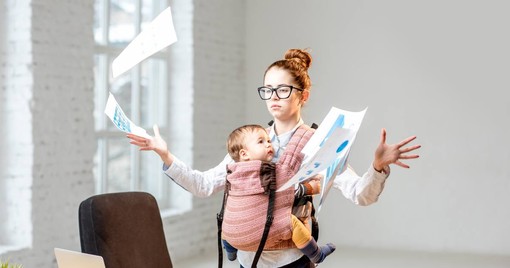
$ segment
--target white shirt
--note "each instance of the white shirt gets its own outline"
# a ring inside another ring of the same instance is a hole
[[[207,197],[217,192],[224,190],[226,175],[226,165],[234,162],[228,154],[220,164],[206,171],[202,171],[194,170],[177,158],[174,158],[172,165],[168,167],[164,166],[165,174],[182,187],[197,197]],[[358,205],[366,206],[376,202],[384,187],[385,180],[389,175],[390,171],[389,167],[385,167],[382,173],[376,171],[371,164],[367,172],[360,177],[350,166],[342,173],[335,178],[333,183],[333,187],[340,190],[346,198]],[[303,254],[297,249],[284,249],[286,250],[265,251],[262,253],[258,263],[258,267],[279,267],[293,262],[300,258]],[[286,133],[276,136],[274,130],[274,126],[271,128],[270,135],[275,153],[275,160],[276,162],[295,131],[304,122],[300,120],[294,129]],[[238,251],[238,260],[243,267],[250,267],[254,256],[256,252],[250,252]]]
[[[286,147],[286,146],[298,128],[304,123],[302,119],[301,118],[293,129],[287,132],[280,135],[276,135],[275,127],[275,123],[270,127],[269,137],[271,141],[274,152],[275,152],[272,161],[276,163],[279,159]]]

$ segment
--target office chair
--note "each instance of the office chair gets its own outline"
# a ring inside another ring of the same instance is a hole
[[[96,195],[82,201],[79,207],[79,225],[80,239],[82,252],[103,256],[107,268],[138,268],[142,267],[153,268],[173,268],[166,242],[159,209],[156,200],[151,194],[143,192],[123,192],[121,193],[111,193]]]

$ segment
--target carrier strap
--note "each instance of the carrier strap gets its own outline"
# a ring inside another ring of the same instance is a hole
[[[266,221],[262,237],[258,248],[256,253],[251,267],[256,268],[257,266],[258,261],[264,248],[270,229],[273,219],[273,213],[275,197],[276,185],[276,179],[277,178],[273,177],[270,184],[269,191],[269,199],[267,213]]]
[[[311,217],[312,225],[311,227],[312,231],[312,235],[317,242],[319,238],[319,225],[317,220],[315,216],[315,210],[313,202],[313,198],[314,197],[310,196],[312,206],[311,207]]]
[[[217,215],[217,225],[218,231],[217,235],[218,245],[218,268],[222,268],[223,260],[223,254],[221,237],[222,229],[222,224],[225,206],[227,201],[229,191],[229,187],[230,183],[226,180],[224,193],[222,202],[222,206],[220,211]],[[231,171],[227,169],[227,173],[228,175]]]
[[[315,209],[313,201],[313,196],[311,195],[305,195],[303,196],[295,199],[293,205],[293,207],[305,205],[309,202],[311,203],[311,212],[310,216],[311,222],[311,234],[317,242],[319,238],[319,225],[317,220],[315,216]]]
[[[316,130],[318,127],[319,126],[315,123],[312,123],[311,127],[310,125],[311,128]],[[269,126],[272,126],[274,124],[274,120],[270,120],[268,123]]]

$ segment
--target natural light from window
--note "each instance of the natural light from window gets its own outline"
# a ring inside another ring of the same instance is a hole
[[[114,80],[111,77],[111,63],[137,34],[161,12],[168,7],[168,2],[164,0],[140,0],[136,1],[110,0],[95,0],[94,34],[96,43],[95,66],[95,126],[98,144],[95,159],[95,165],[96,193],[131,191],[142,191],[149,192],[155,196],[161,209],[168,211],[181,211],[189,209],[191,205],[191,197],[162,173],[162,163],[159,157],[154,152],[140,152],[137,147],[130,145],[124,133],[115,128],[104,113],[107,97],[111,92],[128,117],[137,125],[145,129],[152,135],[152,124],[158,124],[162,136],[166,138],[170,134],[168,128],[171,120],[172,102],[171,86],[169,80],[171,56],[171,52],[169,48],[162,50],[145,60]]]

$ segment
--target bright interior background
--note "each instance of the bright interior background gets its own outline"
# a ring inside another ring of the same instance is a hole
[[[319,123],[332,105],[347,110],[358,111],[368,107],[366,116],[351,152],[351,165],[362,174],[371,163],[381,128],[388,129],[388,143],[394,143],[411,135],[418,135],[417,143],[422,145],[420,160],[406,161],[412,166],[408,171],[394,166],[379,203],[361,209],[348,201],[334,189],[319,215],[322,241],[333,241],[339,245],[393,249],[501,254],[510,255],[510,232],[506,231],[510,222],[510,176],[508,165],[510,161],[509,143],[510,87],[510,18],[508,14],[510,3],[503,1],[288,1],[248,1],[246,42],[247,88],[254,92],[247,95],[247,122],[268,122],[270,117],[254,89],[262,83],[262,76],[268,64],[281,57],[288,48],[310,48],[314,60],[310,72],[313,86],[310,100],[303,114],[306,123]]]
[[[265,68],[291,48],[310,48],[314,61],[310,70],[313,85],[311,98],[303,112],[306,123],[319,123],[332,106],[355,111],[369,108],[351,153],[350,163],[361,174],[371,163],[381,128],[387,128],[390,144],[416,134],[422,147],[419,160],[409,161],[411,170],[394,167],[378,203],[365,207],[356,207],[334,189],[319,215],[322,242],[334,242],[340,249],[338,263],[331,261],[329,265],[351,267],[346,257],[359,267],[385,267],[467,267],[482,254],[479,267],[492,267],[489,260],[500,259],[506,268],[510,257],[510,216],[509,131],[510,99],[507,92],[510,88],[510,2],[502,0],[475,1],[333,0],[314,1],[298,0],[171,0],[179,42],[174,46],[171,94],[192,93],[186,103],[192,111],[174,115],[180,122],[172,127],[191,129],[191,144],[182,158],[190,159],[194,167],[204,170],[218,163],[225,154],[224,142],[229,132],[243,123],[267,123],[271,117],[254,89],[261,85]],[[94,193],[93,158],[95,150],[93,72],[93,1],[16,0],[0,4],[0,164],[0,215],[4,216],[0,229],[0,258],[20,263],[27,267],[56,267],[53,247],[80,250],[77,211],[79,203]],[[180,215],[163,218],[169,249],[176,267],[199,267],[194,265],[177,265],[180,260],[205,260],[205,267],[216,267],[216,214],[219,210],[221,193],[209,198],[192,198],[192,210]],[[463,260],[460,266],[444,265],[437,252]],[[401,252],[388,262],[387,251]],[[406,258],[402,251],[415,251],[412,258]],[[378,261],[372,266],[363,264],[369,258]],[[442,265],[427,265],[425,260],[433,260]]]

